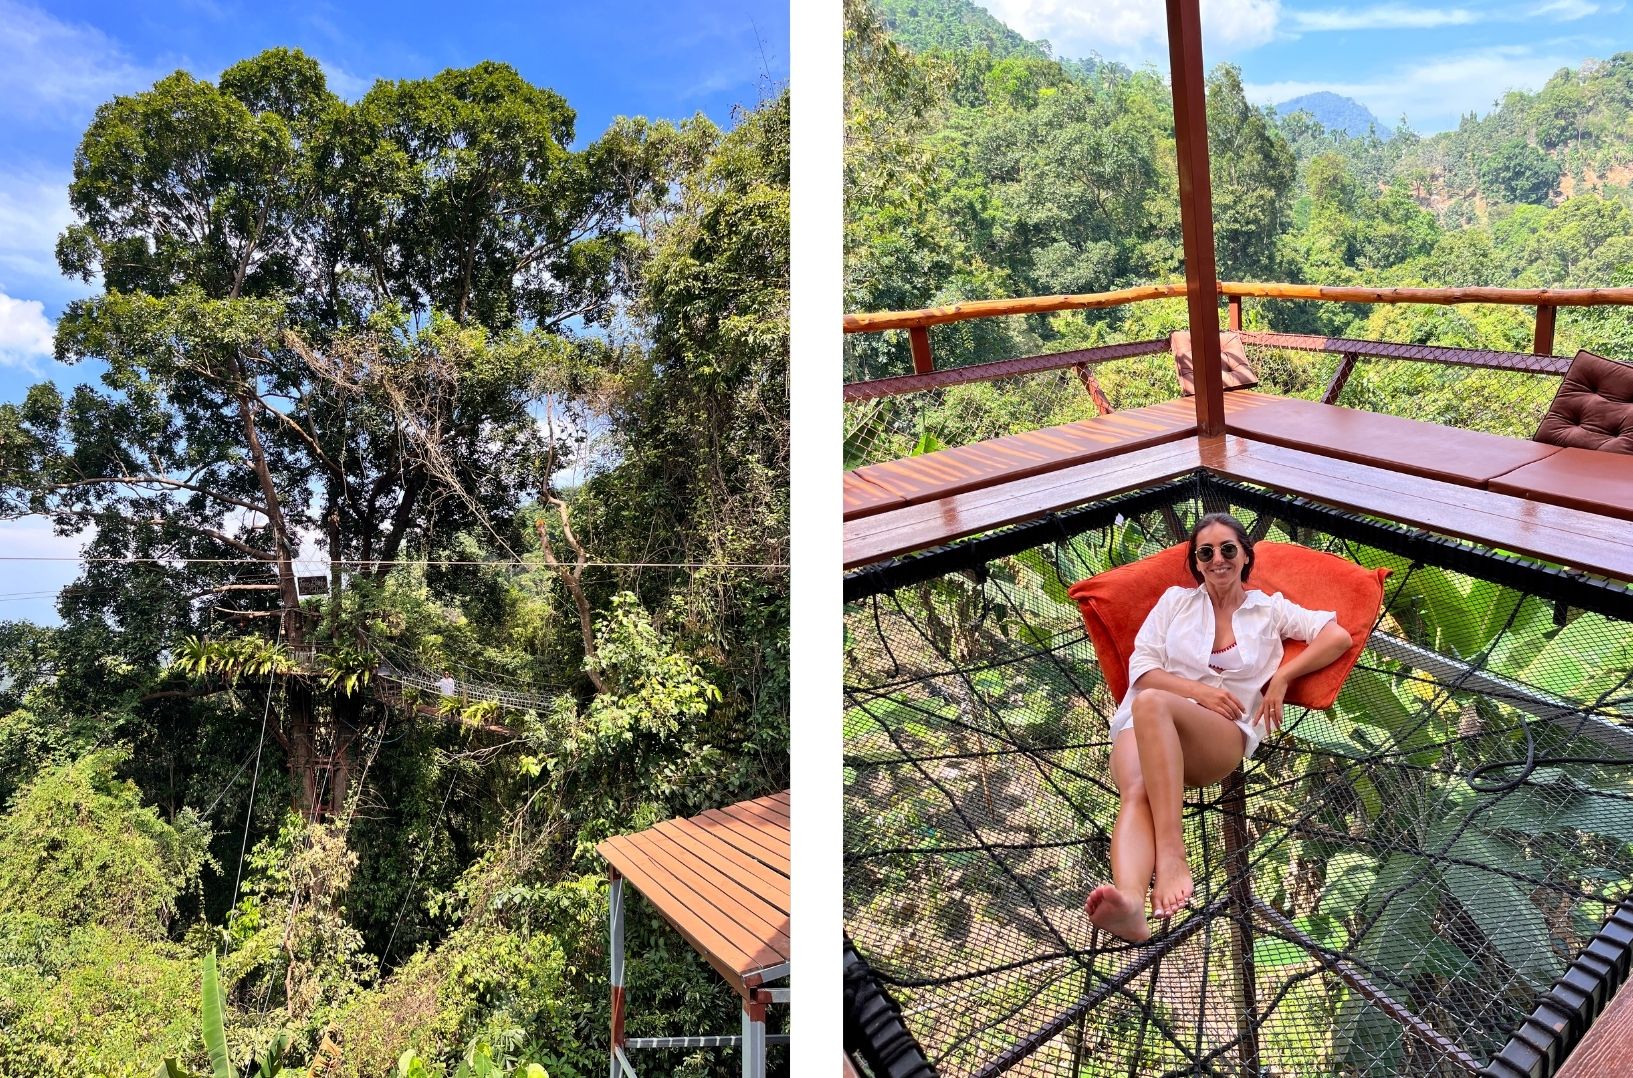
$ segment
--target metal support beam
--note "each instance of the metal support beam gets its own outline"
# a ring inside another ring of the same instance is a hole
[[[1336,404],[1356,364],[1358,357],[1356,353],[1348,352],[1342,354],[1341,362],[1335,371],[1321,399],[1322,403],[1330,405]]]
[[[626,1071],[632,1078],[634,1073],[622,1051],[624,1040],[624,879],[614,868],[610,873],[609,910],[611,1009],[611,1057],[609,1078],[621,1078]]]
[[[1548,722],[1568,733],[1589,738],[1624,756],[1633,757],[1633,731],[1584,712],[1582,706],[1554,696],[1536,688],[1478,668],[1468,663],[1377,630],[1368,640],[1368,648],[1381,656],[1402,662],[1447,684],[1455,684],[1460,690],[1496,698],[1518,710]]]
[[[764,1078],[766,1063],[765,1003],[744,1002],[742,1012],[742,1078]]]
[[[1087,364],[1076,364],[1074,368],[1100,415],[1111,414],[1114,410],[1100,384],[1090,368]]]
[[[1221,801],[1228,894],[1236,915],[1231,922],[1232,944],[1241,1008],[1238,1018],[1239,1049],[1243,1074],[1255,1078],[1261,1073],[1256,995],[1256,973],[1251,925],[1254,899],[1251,882],[1250,842],[1247,829],[1245,778],[1239,764],[1224,780]]]
[[[1221,351],[1218,309],[1218,282],[1215,258],[1204,75],[1199,0],[1166,0],[1166,5],[1178,167],[1179,199],[1186,272],[1188,320],[1194,351],[1195,400],[1200,435],[1216,436],[1225,434]]]

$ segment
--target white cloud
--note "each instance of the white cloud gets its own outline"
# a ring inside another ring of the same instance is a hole
[[[7,61],[0,65],[0,100],[6,100],[8,119],[50,123],[84,120],[98,104],[118,94],[135,92],[152,83],[163,71],[136,63],[117,42],[92,25],[63,21],[39,8],[12,0],[0,0],[0,53]]]
[[[1454,127],[1462,114],[1487,112],[1506,91],[1517,90],[1538,91],[1556,71],[1577,61],[1566,55],[1537,55],[1524,46],[1499,46],[1486,49],[1421,58],[1411,64],[1381,70],[1367,81],[1290,81],[1244,85],[1247,96],[1256,103],[1275,104],[1308,93],[1328,91],[1359,100],[1388,125],[1404,113],[1416,130],[1426,133]]]
[[[1127,62],[1166,61],[1167,30],[1164,6],[1149,0],[1112,0],[1088,6],[1079,0],[986,0],[985,6],[990,13],[1029,39],[1047,38],[1059,56],[1078,59],[1093,53]],[[1202,0],[1203,38],[1209,64],[1229,54],[1270,42],[1275,35],[1280,15],[1280,0]]]
[[[348,102],[354,102],[361,98],[371,87],[374,80],[352,74],[334,63],[320,60],[319,64],[323,71],[328,90]]]
[[[18,300],[0,292],[0,365],[19,366],[35,371],[35,361],[51,358],[53,350],[53,328],[51,322],[45,318],[43,304],[37,300]]]
[[[16,165],[0,168],[0,292],[38,297],[53,311],[71,299],[90,294],[92,287],[84,282],[61,276],[54,255],[56,239],[75,219],[68,202],[69,173],[54,171],[43,166]]]
[[[1559,21],[1572,21],[1603,12],[1619,10],[1621,5],[1610,6],[1585,0],[1550,0],[1533,7],[1531,14],[1537,16],[1550,16]]]
[[[1480,17],[1465,8],[1428,8],[1389,3],[1359,9],[1345,8],[1317,11],[1295,11],[1289,13],[1293,30],[1311,32],[1386,29],[1427,29],[1476,23]]]

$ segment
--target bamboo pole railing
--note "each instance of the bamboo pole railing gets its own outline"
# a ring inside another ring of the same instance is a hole
[[[964,320],[1012,315],[1038,314],[1072,310],[1099,309],[1157,299],[1184,296],[1187,288],[1183,283],[1141,286],[1108,292],[968,301],[932,308],[908,311],[849,314],[844,317],[844,333],[868,333],[894,329],[922,328]]]
[[[1541,355],[1552,355],[1557,308],[1633,305],[1633,287],[1596,288],[1398,287],[1335,286],[1277,283],[1219,282],[1218,295],[1228,302],[1230,329],[1241,329],[1241,300],[1251,298],[1357,303],[1478,304],[1536,306],[1536,318],[1532,352]],[[974,319],[1106,308],[1187,295],[1185,283],[1168,283],[1101,292],[970,301],[914,310],[845,314],[843,324],[845,334],[908,330],[915,373],[922,376],[936,370],[927,329],[934,326]]]

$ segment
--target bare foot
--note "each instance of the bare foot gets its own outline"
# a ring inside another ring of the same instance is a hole
[[[1111,885],[1101,885],[1090,892],[1085,901],[1085,910],[1092,923],[1108,932],[1130,942],[1142,942],[1150,937],[1151,931],[1145,917],[1142,903],[1129,897]]]
[[[1168,917],[1179,911],[1189,900],[1193,892],[1193,881],[1187,861],[1182,854],[1176,858],[1166,857],[1159,853],[1156,868],[1156,881],[1151,893],[1152,914],[1161,917]]]

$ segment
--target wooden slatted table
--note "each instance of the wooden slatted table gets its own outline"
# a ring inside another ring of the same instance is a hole
[[[766,1044],[785,1042],[786,1038],[767,1038],[764,1029],[766,1005],[787,1002],[787,988],[770,988],[770,983],[787,978],[790,972],[789,791],[690,816],[668,820],[640,832],[609,838],[596,847],[611,868],[612,1004],[612,1077],[635,1074],[627,1049],[742,1046],[744,1076],[759,1078],[764,1074]],[[628,1038],[624,1034],[623,886],[626,881],[703,956],[743,1000],[743,1034],[738,1036]]]

